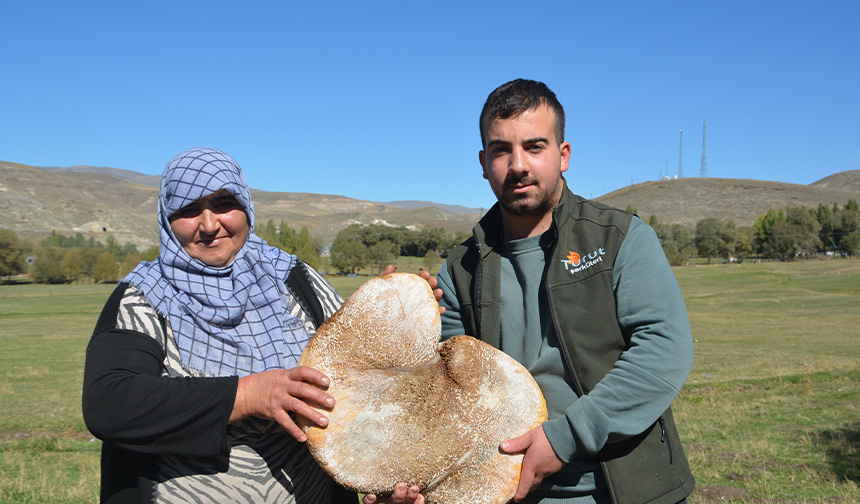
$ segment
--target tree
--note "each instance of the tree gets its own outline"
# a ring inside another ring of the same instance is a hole
[[[369,250],[379,243],[386,243],[391,249],[394,256],[424,257],[429,249],[442,257],[446,257],[449,250],[466,240],[471,234],[462,231],[454,234],[449,233],[443,227],[428,227],[420,230],[376,224],[367,225],[351,224],[339,232],[332,246],[332,256],[336,255],[337,249],[335,243],[352,240],[361,243]],[[335,266],[337,259],[331,264]],[[322,249],[318,245],[317,250]]]
[[[360,224],[354,223],[340,230],[336,236],[335,241],[340,240],[352,240],[356,241],[363,242],[364,238],[364,234],[362,230],[362,226]]]
[[[819,237],[820,226],[805,207],[791,207],[786,209],[785,218],[775,223],[771,229],[765,247],[765,255],[776,258],[782,260],[793,260],[798,257],[811,255],[822,246]]]
[[[65,277],[61,271],[60,266],[65,251],[59,247],[50,247],[48,248],[40,248],[35,251],[36,260],[33,264],[31,272],[34,283],[57,284],[65,282]]]
[[[54,247],[67,248],[91,248],[100,247],[102,244],[97,243],[92,236],[88,239],[83,236],[79,231],[72,238],[58,233],[56,231],[52,231],[50,235],[39,242],[39,246],[46,248]]]
[[[276,246],[278,245],[278,236],[277,229],[272,219],[269,219],[264,225],[255,229],[256,234],[265,241],[271,245]]]
[[[773,209],[769,209],[767,213],[759,215],[754,224],[754,228],[756,244],[756,248],[759,253],[765,253],[766,245],[772,234],[772,229],[776,222],[783,221],[786,219],[783,210],[775,211]]]
[[[708,258],[708,263],[710,264],[712,257],[722,257],[727,258],[733,253],[736,236],[736,226],[732,220],[724,222],[717,218],[710,217],[701,220],[696,224],[695,240],[696,248],[699,255]]]
[[[79,250],[82,251],[81,274],[85,277],[92,277],[96,261],[104,250],[103,248],[93,248],[88,246]]]
[[[129,255],[133,255],[137,258],[137,262],[141,261],[140,260],[140,254],[136,246],[133,243],[129,242],[123,245],[120,254],[117,256],[122,259]]]
[[[835,246],[835,250],[845,254],[856,255],[860,252],[860,211],[856,210],[851,210],[847,204],[844,209],[840,210],[833,214],[831,221],[831,227]]]
[[[837,249],[836,238],[833,228],[833,217],[834,213],[829,206],[820,203],[816,213],[816,219],[820,226],[819,237],[822,243],[822,249],[825,251],[834,251]]]
[[[670,264],[674,266],[682,264],[679,260],[678,247],[673,238],[671,226],[662,225],[658,223],[651,225],[657,236],[666,257]]]
[[[82,275],[84,267],[84,254],[82,248],[71,248],[64,253],[59,266],[61,273],[66,283],[72,283],[78,281]]]
[[[316,236],[312,236],[312,245],[318,257],[322,254],[323,250],[326,248],[323,241],[321,237]]]
[[[686,262],[688,258],[694,255],[696,250],[695,243],[695,230],[692,226],[676,225],[672,225],[672,236],[678,247],[678,250]]]
[[[27,267],[25,251],[15,232],[5,228],[0,228],[0,277],[7,278],[25,272]]]
[[[118,262],[115,256],[106,250],[101,252],[97,259],[93,269],[93,278],[96,283],[110,283],[118,281],[118,272],[119,268]]]
[[[724,221],[720,232],[720,236],[724,244],[723,257],[727,259],[734,255],[738,239],[738,232],[736,223],[731,219]]]
[[[293,253],[311,266],[317,268],[319,264],[319,252],[314,245],[314,241],[309,231],[306,227],[302,227],[301,231],[295,236],[295,250]]]
[[[814,255],[816,251],[821,249],[822,244],[819,236],[820,228],[820,224],[816,221],[814,212],[810,212],[804,205],[800,207],[790,207],[786,209],[786,221],[796,226],[799,232],[798,237],[798,251],[800,255],[809,256]]]
[[[109,235],[106,240],[106,249],[110,252],[120,260],[125,257],[122,253],[122,247],[118,241],[113,235]]]
[[[423,260],[423,265],[427,271],[432,273],[436,271],[439,266],[440,257],[438,253],[433,250],[428,250],[425,254]]]
[[[664,225],[658,223],[653,227],[657,235],[667,259],[672,266],[680,266],[687,263],[690,256],[694,254],[696,249],[694,242],[694,230],[688,226],[678,224],[672,225]]]
[[[287,224],[286,220],[282,220],[277,230],[278,235],[275,243],[281,248],[291,253],[295,253],[298,247],[297,240],[297,236],[295,230]]]
[[[449,234],[448,239],[438,251],[440,257],[445,258],[447,257],[449,251],[458,245],[466,241],[471,235],[470,233],[464,231],[460,231],[453,234]]]
[[[334,241],[331,248],[331,262],[332,266],[339,271],[346,271],[350,273],[355,273],[356,269],[363,267],[367,264],[367,247],[360,241],[353,239],[340,239],[339,235]]]
[[[135,253],[127,253],[120,263],[120,276],[124,277],[128,274],[141,262],[141,258],[139,254],[135,252]]]
[[[142,260],[152,262],[159,257],[159,246],[152,246],[144,252],[141,256]]]
[[[39,246],[44,248],[59,247],[63,247],[65,244],[65,236],[59,234],[52,230],[50,235],[39,242]]]
[[[395,258],[395,254],[393,250],[394,245],[386,241],[380,241],[367,248],[367,258],[370,263],[377,266],[378,271],[382,271],[386,265],[390,263]]]
[[[429,227],[423,229],[421,232],[421,246],[418,251],[418,256],[421,257],[425,256],[428,251],[437,252],[445,243],[449,234],[442,227]]]
[[[749,226],[742,226],[737,228],[734,251],[739,260],[745,259],[755,253],[755,235],[753,227]]]
[[[769,239],[765,242],[764,253],[765,257],[776,258],[785,261],[789,261],[794,260],[799,253],[798,246],[798,239],[799,231],[796,225],[783,220],[776,222],[771,229]]]

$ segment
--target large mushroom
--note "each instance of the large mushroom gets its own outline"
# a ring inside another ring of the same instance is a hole
[[[441,329],[438,305],[428,284],[417,275],[396,273],[365,282],[317,332],[304,351],[298,363],[320,370],[332,379],[328,391],[336,400],[333,410],[324,412],[330,419],[327,429],[304,424],[310,451],[322,468],[343,486],[358,492],[385,495],[401,480],[420,487],[428,503],[506,503],[513,497],[519,478],[522,455],[505,455],[498,450],[499,442],[525,433],[546,420],[546,406],[539,388],[525,368],[504,353],[470,336],[458,336],[439,344]]]

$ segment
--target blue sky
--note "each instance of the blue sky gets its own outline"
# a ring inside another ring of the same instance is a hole
[[[706,1],[410,2],[163,1],[57,2],[12,0],[0,5],[0,70],[0,160],[39,166],[103,165],[158,175],[171,156],[196,145],[218,147],[236,157],[252,188],[334,194],[376,201],[416,199],[487,208],[495,200],[479,168],[477,118],[486,96],[497,86],[518,76],[544,81],[555,91],[567,112],[567,140],[573,145],[569,185],[584,197],[596,197],[631,184],[678,174],[680,133],[683,128],[683,177],[699,177],[702,154],[702,121],[707,118],[707,176],[808,184],[836,172],[860,168],[860,1]]]

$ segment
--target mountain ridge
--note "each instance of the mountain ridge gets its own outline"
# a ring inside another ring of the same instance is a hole
[[[860,199],[860,190],[853,185],[854,175],[860,177],[860,169],[830,175],[828,185],[821,185],[819,181],[809,185],[804,185],[748,179],[692,178],[665,180],[646,182],[620,189],[595,199],[600,202],[623,209],[633,207],[646,222],[654,214],[661,223],[693,225],[704,217],[715,217],[734,220],[738,226],[752,225],[757,217],[771,209],[803,206],[814,209],[820,204],[845,206],[849,199]]]
[[[11,229],[24,239],[38,240],[54,231],[66,234],[82,233],[103,242],[111,233],[121,242],[130,242],[143,249],[158,243],[155,215],[159,177],[115,168],[80,166],[65,168],[44,168],[0,161],[0,226]],[[660,223],[693,225],[704,217],[732,218],[740,226],[752,224],[757,216],[768,210],[803,205],[816,209],[819,203],[845,205],[849,199],[860,199],[860,170],[851,170],[830,175],[808,185],[741,179],[691,178],[646,182],[622,188],[600,197],[595,200],[621,209],[633,207],[646,222],[654,214]],[[479,218],[480,210],[459,205],[444,205],[431,202],[407,201],[374,202],[327,194],[275,192],[252,189],[258,226],[271,219],[278,223],[284,221],[296,230],[305,227],[329,245],[339,230],[353,223],[414,227],[442,227],[451,232],[469,231]]]
[[[158,187],[130,181],[115,175],[127,177],[135,172],[100,168],[95,171],[40,168],[11,162],[0,161],[0,226],[15,231],[21,238],[39,240],[54,231],[65,234],[81,233],[104,243],[108,234],[113,234],[121,243],[130,242],[143,249],[158,244],[156,217]],[[478,215],[454,213],[433,207],[424,207],[413,210],[335,195],[308,193],[273,192],[251,189],[258,226],[271,219],[278,224],[283,221],[296,230],[307,227],[312,235],[320,237],[326,243],[331,243],[339,230],[353,223],[413,227],[436,226],[453,231],[468,231],[477,221]]]

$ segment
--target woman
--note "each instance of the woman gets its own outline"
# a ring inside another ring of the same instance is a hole
[[[295,366],[303,348],[320,323],[336,311],[343,300],[320,274],[296,258],[267,244],[254,234],[254,209],[240,168],[230,156],[215,149],[199,148],[180,153],[169,162],[162,177],[158,209],[160,252],[155,262],[143,262],[121,281],[103,310],[87,350],[83,394],[83,416],[91,432],[103,441],[101,502],[357,502],[357,498],[334,484],[313,461],[303,443],[307,438],[291,416],[300,415],[323,428],[329,421],[309,406],[331,408],[334,400],[324,391],[329,379],[313,369]],[[415,489],[397,485],[391,502],[422,502]]]

